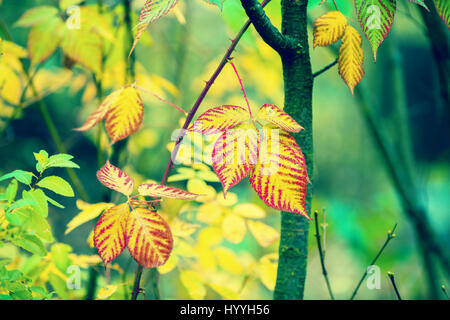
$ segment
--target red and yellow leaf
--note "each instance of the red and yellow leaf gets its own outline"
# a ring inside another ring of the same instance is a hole
[[[98,252],[105,264],[109,263],[118,256],[122,252],[126,245],[126,231],[127,221],[130,211],[127,203],[112,207],[104,212],[99,219],[94,229],[94,244]]]
[[[313,47],[320,46],[327,46],[333,44],[341,38],[348,23],[346,18],[343,14],[338,11],[331,11],[324,14],[315,20],[313,34],[314,38],[313,43]]]
[[[139,21],[137,27],[137,31],[135,35],[134,42],[130,54],[134,49],[137,43],[147,28],[150,23],[154,21],[167,14],[176,4],[178,0],[146,0],[144,6],[140,12]]]
[[[247,176],[252,165],[256,164],[258,156],[258,134],[255,127],[248,125],[241,125],[235,128],[225,131],[221,135],[216,141],[212,153],[212,158],[213,168],[219,179],[223,187],[224,196],[230,188],[238,183]]]
[[[121,94],[122,90],[123,89],[118,89],[120,90],[115,91],[106,97],[97,109],[89,116],[85,122],[80,128],[75,129],[73,130],[80,131],[86,131],[90,129],[103,119],[106,115],[111,107],[111,106],[115,104],[119,95]]]
[[[173,239],[170,229],[168,225],[161,216],[154,212],[143,208],[137,208],[130,213],[127,224],[127,246],[132,256],[142,267],[149,268],[157,267],[163,265],[169,257],[173,247]]]
[[[103,167],[97,172],[97,177],[99,181],[107,187],[111,189],[119,192],[127,196],[129,196],[132,192],[134,187],[134,183],[133,179],[128,176],[125,172],[114,166],[108,161],[107,161]]]
[[[250,172],[249,179],[254,189],[265,203],[269,206],[278,210],[286,211],[296,213],[303,215],[309,219],[305,206],[305,200],[307,191],[308,177],[304,157],[300,150],[300,148],[292,139],[288,139],[289,134],[279,133],[280,130],[274,129],[270,127],[265,127],[260,138],[260,147],[258,163],[254,166]]]
[[[160,198],[188,199],[194,199],[198,197],[198,194],[191,193],[178,188],[166,186],[155,184],[142,184],[138,186],[138,191],[140,195],[144,196],[148,196]]]
[[[216,134],[232,128],[246,121],[250,120],[250,116],[248,111],[244,108],[239,106],[229,105],[224,105],[218,107],[212,108],[208,110],[198,117],[196,121],[190,126],[189,130],[203,134]]]
[[[439,15],[445,23],[450,30],[450,2],[447,0],[434,0],[434,3],[437,11]]]
[[[338,58],[338,67],[339,73],[343,79],[347,84],[353,95],[355,86],[361,81],[364,75],[363,60],[362,39],[360,35],[357,30],[350,26],[347,26],[346,30],[342,39],[342,43],[339,49]]]
[[[142,100],[136,88],[131,86],[127,86],[122,88],[116,98],[112,103],[106,115],[106,128],[112,143],[126,138],[136,131],[142,123],[144,112]]]
[[[273,124],[289,132],[298,132],[303,129],[293,118],[277,106],[269,104],[264,104],[260,109],[257,115],[257,119],[263,120]]]

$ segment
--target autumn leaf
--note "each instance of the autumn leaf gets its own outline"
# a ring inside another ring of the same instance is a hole
[[[108,161],[107,161],[103,167],[97,172],[97,177],[99,181],[107,187],[111,189],[119,192],[127,196],[128,196],[133,192],[134,184],[134,180],[128,176],[125,172],[114,166]]]
[[[343,79],[347,84],[353,95],[355,86],[361,81],[364,75],[363,60],[362,39],[357,30],[350,26],[347,26],[346,30],[342,39],[342,43],[339,49],[338,58],[338,67],[339,73]]]
[[[214,172],[216,173],[223,187],[224,196],[230,188],[238,183],[247,176],[252,165],[256,164],[258,156],[258,135],[255,127],[248,125],[240,125],[233,129],[225,131],[216,141],[212,153],[212,159]]]
[[[151,22],[152,22],[167,14],[177,3],[178,0],[146,0],[144,6],[141,10],[137,27],[137,32],[136,32],[132,48],[131,47],[130,56],[133,51],[139,40]]]
[[[360,24],[372,48],[374,60],[376,61],[378,47],[380,46],[389,32],[394,20],[394,16],[396,11],[396,0],[355,0],[355,6]]]
[[[74,130],[81,131],[87,131],[103,119],[106,118],[106,128],[112,143],[126,138],[136,131],[138,129],[142,122],[144,111],[142,100],[136,88],[132,86],[125,86],[111,93],[89,117],[83,125],[83,126]]]
[[[313,43],[313,47],[320,46],[327,46],[332,44],[339,40],[343,35],[346,27],[348,23],[346,18],[343,14],[338,11],[331,11],[324,14],[315,20],[314,25],[313,36],[314,38]]]
[[[254,236],[255,240],[263,247],[267,247],[276,241],[280,238],[280,236],[279,232],[272,227],[263,223],[259,221],[255,221],[249,220],[247,222],[250,233]]]
[[[153,268],[164,264],[168,259],[173,246],[173,238],[169,227],[162,217],[156,213],[146,209],[138,208],[131,212],[128,218],[127,227],[127,246],[134,259],[142,266],[146,268]]]
[[[98,251],[98,252],[105,264],[109,263],[118,256],[122,252],[126,245],[127,237],[127,220],[130,212],[128,204],[124,203],[106,210],[99,219],[94,229],[94,244]]]
[[[138,191],[140,195],[144,196],[148,196],[160,198],[162,197],[166,198],[183,199],[189,200],[190,199],[195,199],[199,195],[193,193],[182,190],[177,188],[166,186],[155,184],[142,184],[138,186]]]

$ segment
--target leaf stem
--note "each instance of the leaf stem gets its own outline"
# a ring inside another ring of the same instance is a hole
[[[320,75],[330,69],[338,63],[338,59],[337,59],[331,63],[327,65],[321,69],[314,73],[313,72],[313,76],[314,78]]]
[[[397,226],[397,224],[395,224],[392,230],[388,230],[387,237],[384,243],[380,249],[377,254],[371,262],[370,265],[374,265],[385,249],[391,240],[395,237],[395,233],[394,233]],[[357,285],[353,292],[351,298],[350,296],[350,300],[353,300],[357,293],[362,283],[367,275],[367,267],[366,270]]]
[[[326,282],[327,288],[330,296],[333,301],[335,299],[333,294],[329,280],[327,271],[325,265],[324,253],[323,253],[320,235],[319,230],[318,217],[318,213],[316,210],[314,214],[315,225],[315,229],[316,233],[315,235],[317,242],[318,250],[319,252],[322,271],[322,273]]]
[[[398,299],[398,300],[402,300],[402,299],[399,292],[395,282],[394,274],[392,272],[388,272],[388,277],[389,277],[395,292]]]

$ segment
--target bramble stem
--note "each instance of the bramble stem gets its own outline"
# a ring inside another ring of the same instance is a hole
[[[325,265],[324,256],[322,248],[321,240],[319,230],[318,217],[318,213],[316,210],[314,214],[315,225],[315,229],[316,233],[315,235],[317,242],[321,265],[322,271],[323,276],[324,276],[329,294],[332,300],[334,300],[335,299],[333,294],[329,280],[327,271]]]
[[[380,249],[375,257],[370,264],[370,265],[374,265],[385,249],[391,240],[395,237],[395,233],[394,233],[397,226],[397,224],[395,224],[392,230],[388,231],[386,240]],[[360,280],[353,292],[351,298],[350,296],[350,300],[353,300],[357,293],[362,283],[367,275],[367,267],[366,270]]]
[[[313,76],[314,78],[320,75],[328,70],[334,66],[338,63],[338,59],[337,59],[331,63],[327,65],[321,69],[314,73],[313,72]]]

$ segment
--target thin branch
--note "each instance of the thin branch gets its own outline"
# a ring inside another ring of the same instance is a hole
[[[337,59],[331,63],[327,65],[321,69],[314,73],[313,72],[313,76],[314,78],[320,75],[328,70],[334,66],[338,63],[338,59]]]
[[[316,233],[315,235],[317,242],[321,265],[322,269],[322,273],[326,282],[327,288],[330,296],[333,301],[335,299],[333,294],[329,280],[327,271],[325,265],[324,256],[323,254],[321,241],[320,237],[318,219],[318,213],[316,210],[314,214],[315,225],[315,229]]]
[[[243,35],[247,30],[252,22],[251,22],[250,18],[243,26],[238,34],[232,41],[224,56],[215,71],[205,85],[205,86],[197,99],[187,117],[183,126],[183,130],[187,129],[194,117],[197,111],[210,89],[212,85],[220,74]],[[184,136],[183,131],[178,138],[167,165],[160,185],[164,185],[167,181],[168,177],[173,166],[173,162],[178,152],[182,140]],[[140,288],[140,282],[143,270],[142,266],[138,265],[135,278],[131,299],[136,301]],[[271,0],[265,0],[261,3],[261,7],[266,6]]]
[[[293,50],[301,49],[299,43],[288,37],[284,35],[272,24],[270,20],[264,12],[262,4],[260,4],[258,0],[240,0],[243,7],[254,26],[256,30],[264,41],[276,51],[281,55]]]
[[[395,282],[394,274],[392,272],[388,272],[388,276],[390,279],[395,292],[398,299],[398,300],[402,300],[402,299],[399,292]]]
[[[395,224],[392,230],[388,230],[387,237],[384,243],[375,257],[370,264],[370,265],[374,265],[385,249],[391,240],[395,237],[395,233],[394,233],[397,226],[397,224]],[[367,267],[366,270],[360,280],[353,292],[351,298],[350,296],[350,300],[353,300],[357,293],[362,283],[367,275]]]

